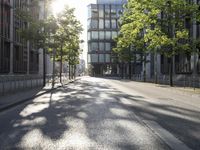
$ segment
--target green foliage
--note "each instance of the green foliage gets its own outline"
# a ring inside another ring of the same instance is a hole
[[[148,52],[153,52],[157,51],[164,54],[169,57],[179,53],[189,53],[195,50],[193,47],[197,44],[196,40],[191,37],[189,29],[185,27],[186,22],[192,26],[192,23],[200,20],[200,15],[199,6],[192,2],[184,0],[128,0],[128,3],[125,7],[125,11],[121,19],[121,25],[120,34],[117,39],[117,45],[114,51],[121,55],[125,53],[126,49],[133,44],[137,51]]]
[[[30,4],[25,7],[27,9],[18,9],[17,7],[17,17],[26,24],[26,26],[18,31],[23,39],[27,41],[33,42],[36,47],[36,49],[43,48],[43,49],[47,49],[50,54],[53,54],[53,49],[57,50],[55,55],[57,61],[67,61],[71,64],[73,65],[77,64],[79,59],[79,55],[81,51],[79,45],[82,41],[79,38],[80,35],[82,31],[82,26],[79,21],[78,21],[74,15],[74,9],[70,8],[66,6],[63,12],[60,13],[56,18],[52,15],[51,14],[48,18],[44,13],[44,19],[40,19],[34,16],[38,16],[34,14],[33,14],[33,12],[39,12],[39,0],[33,0]],[[50,1],[45,1],[48,2]]]

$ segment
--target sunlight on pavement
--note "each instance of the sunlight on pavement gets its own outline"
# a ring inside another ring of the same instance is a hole
[[[51,98],[50,99],[50,94],[47,94],[43,96],[42,97],[34,99],[33,102],[35,103],[27,105],[20,113],[20,116],[25,117],[26,117],[32,114],[41,112],[42,111],[45,109],[46,109],[50,106],[50,102]]]
[[[116,108],[111,108],[110,110],[113,114],[114,115],[122,117],[126,117],[131,114],[130,113],[130,112],[124,109]]]
[[[25,119],[20,121],[22,122],[18,123],[16,123],[12,126],[14,127],[25,126],[34,126],[38,125],[36,126],[41,125],[45,125],[45,124],[47,121],[48,120],[44,117],[38,117],[34,119]]]

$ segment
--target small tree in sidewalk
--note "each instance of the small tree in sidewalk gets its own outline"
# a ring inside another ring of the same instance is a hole
[[[170,59],[170,67],[169,71],[170,79],[170,85],[173,86],[173,66],[174,56],[178,54],[192,53],[195,49],[193,43],[195,43],[195,39],[192,38],[190,29],[192,23],[198,20],[200,15],[199,6],[195,3],[191,1],[179,0],[151,0],[135,1],[129,0],[127,5],[125,9],[124,15],[122,17],[122,25],[120,31],[123,36],[118,39],[118,45],[121,45],[123,47],[127,47],[132,44],[137,46],[140,42],[146,45],[144,48],[138,48],[143,52],[147,51],[148,52],[159,53],[164,55]],[[145,32],[144,36],[141,37],[140,35],[144,30]],[[139,41],[137,40],[139,36]],[[160,49],[157,48],[160,47]]]

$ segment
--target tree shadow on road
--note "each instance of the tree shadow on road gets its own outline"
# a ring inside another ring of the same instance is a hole
[[[0,116],[1,121],[0,128],[0,137],[1,142],[0,149],[13,148],[19,149],[36,148],[42,149],[46,146],[52,149],[61,148],[64,146],[78,146],[77,140],[84,143],[86,147],[94,148],[98,146],[103,149],[112,145],[112,148],[127,149],[138,149],[142,144],[135,139],[131,139],[133,135],[130,135],[130,129],[122,125],[121,121],[138,127],[141,121],[134,117],[136,115],[145,120],[151,120],[158,122],[162,126],[174,134],[193,149],[200,149],[200,111],[192,110],[168,104],[157,103],[139,95],[127,94],[112,88],[105,83],[95,82],[91,82],[87,80],[81,80],[58,89],[33,100],[29,103],[23,105]],[[72,134],[73,133],[79,134],[76,139]],[[127,137],[122,137],[123,133],[127,135]],[[159,145],[159,141],[152,141]],[[144,145],[143,149],[147,148]],[[79,133],[81,131],[84,133]],[[162,149],[162,144],[160,148]]]

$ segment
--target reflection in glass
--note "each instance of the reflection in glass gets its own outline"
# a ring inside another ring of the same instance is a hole
[[[98,20],[96,20],[92,19],[91,26],[92,29],[97,29],[98,27]]]
[[[88,32],[88,40],[91,40],[91,32]]]
[[[90,29],[91,25],[91,19],[88,19],[87,24],[88,29]]]
[[[91,63],[91,56],[92,55],[88,54],[88,63]]]
[[[120,7],[119,5],[117,8],[117,17],[121,17],[123,12],[122,9],[121,5]]]
[[[99,31],[99,38],[100,40],[104,40],[104,35],[105,37],[104,32],[105,31]]]
[[[108,18],[110,17],[110,9],[109,5],[105,5],[105,17]]]
[[[98,43],[96,42],[92,42],[90,45],[89,43],[90,47],[90,51],[98,51]]]
[[[113,39],[117,37],[117,31],[112,31],[112,39]]]
[[[111,5],[111,18],[113,18],[117,17],[116,5],[115,7],[115,5]]]
[[[103,5],[99,5],[99,17],[102,18],[104,17],[104,6]]]
[[[95,17],[94,18],[98,17],[98,12],[97,5],[91,5],[91,17]]]
[[[91,54],[91,62],[98,62],[98,54]]]
[[[99,19],[99,29],[104,29],[104,20],[103,19]]]
[[[106,62],[109,63],[110,61],[110,54],[106,54],[105,57]]]
[[[105,62],[104,58],[104,54],[99,54],[99,62],[104,63]]]
[[[105,43],[105,49],[106,51],[110,51],[111,49],[111,43]]]
[[[117,28],[117,23],[115,19],[113,19],[111,20],[112,28],[115,29]]]
[[[91,5],[89,5],[88,8],[88,18],[91,18]]]
[[[110,28],[110,20],[106,19],[105,22],[105,28],[108,29]]]
[[[99,51],[104,51],[105,47],[104,48],[104,44],[105,43],[101,42],[99,44]]]
[[[98,33],[99,32],[95,31],[90,32],[92,33],[92,39],[94,40],[98,40]]]
[[[106,31],[105,34],[105,39],[110,40],[111,38],[111,32],[110,31]]]

